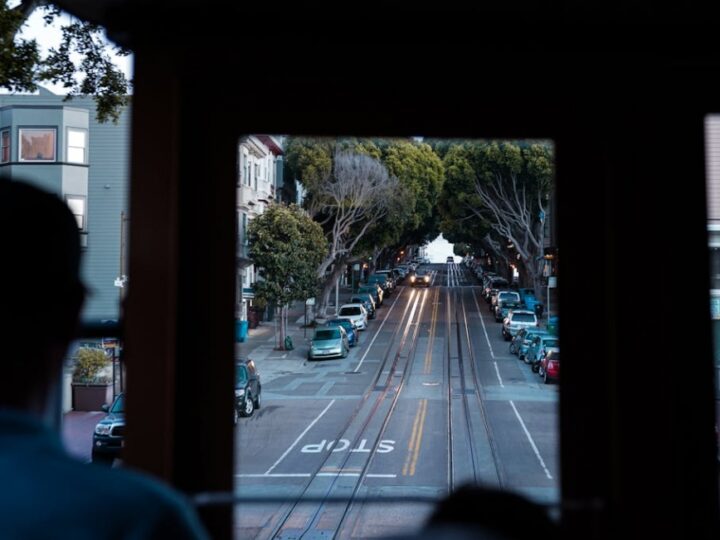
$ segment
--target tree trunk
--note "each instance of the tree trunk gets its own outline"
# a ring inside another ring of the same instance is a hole
[[[335,265],[330,273],[330,274],[323,284],[320,296],[320,301],[317,307],[316,317],[325,318],[327,309],[328,308],[330,296],[339,279],[345,270],[347,265],[347,258],[343,256]]]

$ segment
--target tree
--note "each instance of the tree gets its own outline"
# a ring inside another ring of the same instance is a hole
[[[484,242],[498,255],[507,257],[506,249],[509,241],[523,272],[525,280],[539,293],[541,285],[541,265],[544,243],[544,217],[554,172],[551,146],[545,143],[518,143],[493,141],[463,144],[449,149],[445,157],[447,177],[456,179],[456,187],[462,187],[452,197],[451,204],[462,207],[487,224],[488,231],[484,236]]]
[[[332,288],[342,274],[360,240],[381,220],[394,205],[398,197],[399,187],[397,178],[390,175],[382,163],[371,156],[344,151],[338,151],[333,158],[333,171],[318,186],[310,205],[313,216],[325,227],[329,246],[328,254],[318,267],[318,276],[324,280],[318,310],[322,317],[325,313]]]
[[[265,212],[251,221],[248,228],[249,250],[250,256],[258,268],[261,279],[253,285],[255,297],[280,307],[281,313],[277,348],[284,350],[287,325],[287,304],[295,300],[304,300],[316,295],[318,287],[317,267],[327,254],[327,244],[321,227],[301,209],[295,205],[288,206],[277,204],[268,207]]]
[[[128,55],[129,51],[108,45],[104,37],[104,32],[99,26],[77,20],[61,27],[62,36],[61,43],[57,49],[50,49],[46,57],[41,57],[37,43],[33,40],[22,39],[18,35],[30,15],[36,10],[43,10],[46,25],[56,24],[61,11],[49,2],[41,0],[23,0],[16,6],[10,9],[7,0],[0,0],[0,87],[13,91],[36,91],[38,83],[45,81],[63,85],[68,91],[67,99],[77,96],[93,96],[96,102],[97,117],[100,122],[117,121],[123,107],[129,103],[130,83],[113,62],[108,51],[112,50],[120,56]]]
[[[445,239],[454,244],[466,244],[471,246],[471,251],[476,253],[482,250],[493,252],[492,246],[486,241],[486,237],[491,230],[489,221],[475,213],[472,209],[482,204],[474,191],[475,174],[468,157],[468,143],[458,142],[448,147],[446,142],[442,141],[443,164],[445,172],[445,180],[438,201],[437,208],[440,218],[440,228]]]

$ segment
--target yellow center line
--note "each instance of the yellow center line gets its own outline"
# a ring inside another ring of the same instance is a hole
[[[410,476],[414,476],[417,462],[419,457],[421,443],[423,435],[424,425],[427,409],[427,400],[423,398],[421,405],[422,413],[420,421],[419,426],[418,434],[416,438],[412,461],[410,465],[409,474]]]
[[[428,374],[431,372],[432,358],[432,351],[436,328],[438,305],[439,289],[436,287],[433,302],[433,309],[431,317],[431,324],[424,364],[423,374]]]
[[[418,459],[416,455],[419,451],[419,443],[422,437],[422,433],[427,403],[427,399],[421,399],[419,404],[414,421],[410,440],[408,446],[408,454],[402,472],[403,476],[414,475],[414,465]]]

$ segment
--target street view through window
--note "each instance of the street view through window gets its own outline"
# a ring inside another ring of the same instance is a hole
[[[710,301],[714,349],[716,412],[716,432],[719,445],[718,459],[720,463],[720,431],[717,426],[717,418],[720,418],[720,115],[708,115],[705,120],[706,166],[707,209],[708,222],[707,226],[710,257]]]
[[[558,426],[559,312],[556,297],[558,262],[554,225],[553,146],[550,141],[429,140],[418,137],[403,139],[347,139],[249,135],[238,143],[236,330],[237,376],[235,423],[236,463],[235,538],[366,538],[413,532],[424,523],[437,500],[466,483],[507,489],[553,507],[559,500]]]

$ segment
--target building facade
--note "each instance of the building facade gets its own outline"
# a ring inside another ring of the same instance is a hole
[[[124,110],[117,123],[100,124],[96,119],[95,104],[91,98],[76,98],[64,102],[64,97],[42,89],[35,95],[0,95],[0,181],[23,180],[56,194],[65,200],[75,215],[80,229],[83,248],[83,277],[89,292],[83,311],[83,320],[115,319],[119,317],[122,277],[127,275],[125,251],[120,246],[125,243],[128,217],[128,192],[130,141],[130,110]]]
[[[248,321],[253,298],[252,286],[258,278],[258,272],[249,255],[248,234],[248,225],[253,218],[262,214],[269,204],[279,200],[282,183],[283,152],[281,138],[268,135],[250,135],[240,139],[238,144],[237,171],[237,219],[238,223],[237,252],[236,313],[236,318],[242,321]]]

